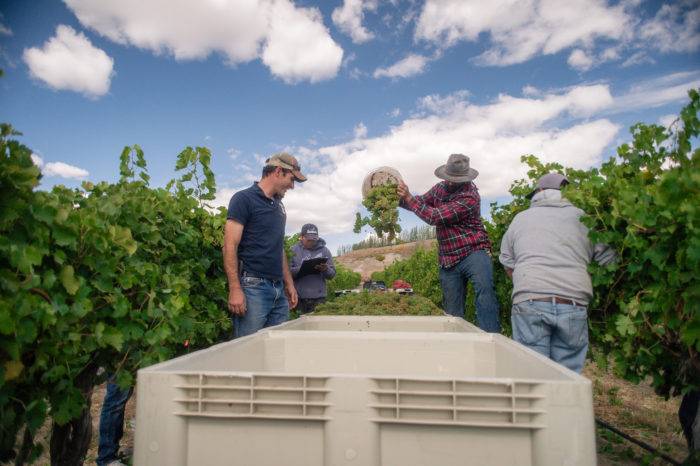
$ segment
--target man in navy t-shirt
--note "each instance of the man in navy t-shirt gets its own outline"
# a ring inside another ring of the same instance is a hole
[[[231,314],[236,338],[254,333],[262,328],[277,325],[288,320],[289,308],[295,307],[298,299],[284,250],[284,238],[286,215],[281,199],[288,189],[294,189],[294,181],[301,182],[306,181],[295,158],[288,153],[278,153],[266,160],[261,179],[250,187],[234,194],[229,203],[224,242],[224,263],[229,285],[228,307]]]

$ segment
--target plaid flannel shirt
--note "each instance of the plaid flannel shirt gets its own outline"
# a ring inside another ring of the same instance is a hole
[[[443,181],[432,187],[428,192],[423,195],[416,196],[407,202],[401,201],[401,206],[413,212],[425,222],[436,227],[436,232],[438,243],[439,263],[442,268],[449,268],[455,265],[471,253],[478,250],[485,250],[490,251],[491,245],[480,216],[480,197],[476,187],[472,182],[464,183],[460,189],[451,193],[447,189],[447,182]]]

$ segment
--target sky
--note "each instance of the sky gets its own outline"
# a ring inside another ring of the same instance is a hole
[[[56,0],[0,1],[0,119],[24,133],[19,139],[33,150],[33,158],[44,174],[39,190],[61,184],[75,188],[85,181],[118,181],[119,154],[125,145],[139,144],[145,152],[152,186],[163,186],[175,176],[176,155],[187,146],[207,146],[212,152],[217,184],[216,205],[226,206],[232,194],[259,179],[264,159],[281,150],[295,154],[309,180],[286,194],[287,234],[297,233],[304,223],[315,223],[331,251],[366,238],[370,230],[352,234],[355,212],[361,211],[361,183],[368,172],[380,166],[396,167],[414,194],[423,193],[440,180],[432,174],[453,152],[466,154],[479,175],[475,182],[481,195],[483,215],[488,216],[490,202],[508,202],[510,183],[526,175],[519,158],[527,153],[574,168],[594,168],[615,154],[615,147],[630,140],[629,127],[637,122],[670,124],[687,100],[687,89],[700,88],[700,1],[582,0],[325,0]],[[422,223],[414,214],[402,210],[401,223],[405,230]]]

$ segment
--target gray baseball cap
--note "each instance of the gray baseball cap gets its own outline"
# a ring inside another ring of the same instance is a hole
[[[568,179],[564,175],[557,173],[548,173],[540,178],[537,182],[534,190],[526,196],[529,199],[533,197],[538,190],[551,189],[555,189],[559,190],[563,186],[568,183]]]
[[[310,239],[318,239],[318,231],[317,227],[313,224],[304,224],[301,230],[301,236],[304,236]]]

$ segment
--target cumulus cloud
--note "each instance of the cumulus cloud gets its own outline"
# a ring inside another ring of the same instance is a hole
[[[364,122],[360,122],[354,129],[354,135],[356,139],[366,138],[367,134],[367,127],[362,123]]]
[[[365,10],[374,11],[377,9],[377,0],[344,0],[343,6],[335,8],[332,14],[332,19],[335,25],[344,33],[350,36],[353,42],[357,44],[364,43],[374,38],[374,34],[366,29],[362,24]]]
[[[477,41],[482,33],[489,34],[492,46],[476,59],[479,64],[501,66],[524,62],[540,54],[547,55],[557,53],[568,48],[579,46],[590,47],[596,39],[618,40],[631,33],[632,19],[625,9],[624,3],[609,7],[604,0],[577,0],[566,2],[559,2],[552,0],[531,0],[523,3],[513,0],[496,0],[486,3],[476,0],[427,0],[418,19],[415,35],[417,39],[427,41],[441,47],[449,47],[460,41]]]
[[[645,22],[639,29],[640,38],[647,40],[650,46],[664,52],[694,52],[700,49],[700,5],[697,1],[687,0],[670,4],[663,4],[653,19]]]
[[[12,36],[13,34],[11,29],[5,26],[1,23],[0,24],[0,36]]]
[[[29,69],[32,77],[44,82],[52,88],[58,90],[69,90],[81,93],[92,98],[100,97],[109,91],[113,69],[113,59],[102,50],[94,46],[84,34],[78,33],[70,27],[65,25],[59,25],[56,30],[56,34],[46,42],[42,48],[29,48],[24,50],[23,58]]]
[[[519,159],[521,155],[531,153],[539,155],[544,161],[556,161],[568,166],[587,168],[600,162],[604,155],[603,151],[616,137],[620,127],[605,118],[593,118],[596,114],[612,105],[614,101],[607,85],[590,85],[554,92],[542,92],[536,97],[516,97],[504,94],[483,106],[467,101],[468,91],[445,96],[428,96],[417,103],[419,113],[410,117],[380,136],[368,138],[354,138],[344,143],[313,150],[308,156],[326,159],[326,163],[308,173],[309,181],[287,193],[285,200],[290,231],[298,229],[302,223],[313,222],[329,234],[350,231],[361,200],[361,184],[366,173],[379,166],[387,165],[398,168],[414,193],[423,193],[438,181],[433,175],[434,169],[444,162],[450,153],[461,152],[469,155],[473,166],[481,172],[476,182],[484,201],[507,195],[511,181],[524,176],[526,171]]]
[[[664,53],[691,53],[700,50],[700,4],[695,0],[684,0],[662,4],[652,17],[645,19],[646,13],[638,0],[615,2],[605,0],[575,0],[568,2],[558,2],[554,0],[496,0],[486,3],[475,0],[426,0],[416,24],[415,38],[429,43],[440,49],[450,47],[461,41],[478,42],[485,37],[488,49],[472,60],[477,64],[488,66],[505,66],[524,62],[540,55],[550,55],[571,49],[568,59],[569,66],[580,71],[586,71],[608,61],[624,60],[623,67],[652,61],[647,52],[655,50]]]
[[[584,51],[580,49],[575,49],[570,55],[567,62],[571,67],[581,71],[585,71],[591,68],[594,62],[594,60]]]
[[[320,11],[314,8],[297,8],[291,2],[278,0],[274,3],[268,39],[262,54],[262,60],[270,69],[272,73],[287,82],[291,83],[307,80],[314,82],[331,78],[335,76],[342,62],[343,52],[342,48],[333,41],[324,25]]]
[[[274,75],[290,83],[306,80],[314,82],[335,77],[342,61],[343,50],[331,38],[318,8],[298,8],[289,0],[260,0],[256,1],[214,0],[197,3],[196,8],[189,0],[151,0],[144,2],[137,0],[108,0],[97,2],[89,0],[65,0],[67,4],[83,25],[120,44],[131,45],[160,54],[169,54],[180,60],[203,59],[213,53],[221,54],[230,65],[261,59]]]
[[[44,176],[49,177],[57,177],[71,179],[84,179],[89,176],[89,172],[81,168],[61,162],[53,162],[45,163],[42,157],[32,152],[31,157],[33,162],[41,171]]]
[[[61,162],[49,162],[43,167],[42,172],[45,176],[50,177],[54,176],[56,177],[78,179],[85,179],[89,174],[89,172],[81,168]]]
[[[425,67],[428,62],[428,58],[424,56],[415,54],[409,54],[408,56],[394,64],[386,68],[379,68],[374,71],[373,76],[376,78],[386,77],[391,78],[403,78],[415,75],[420,74],[424,71]]]

